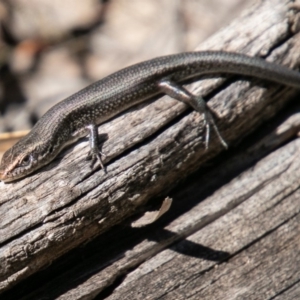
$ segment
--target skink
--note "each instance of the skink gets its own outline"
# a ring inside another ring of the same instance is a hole
[[[226,147],[228,146],[219,133],[212,116],[204,100],[199,96],[192,94],[181,85],[198,80],[200,75],[225,73],[245,75],[275,82],[300,89],[300,73],[282,66],[267,62],[262,59],[235,53],[209,51],[207,52],[190,52],[160,57],[133,65],[117,72],[87,87],[52,107],[36,124],[28,134],[17,142],[13,147],[5,152],[0,165],[0,179],[6,183],[24,177],[52,161],[65,146],[88,134],[90,141],[90,153],[93,165],[98,159],[99,164],[104,168],[98,146],[98,137],[97,126],[129,108],[155,96],[166,94],[173,98],[186,103],[200,113],[204,114],[207,129],[206,138],[206,148],[208,144],[210,125],[214,128],[222,144]]]

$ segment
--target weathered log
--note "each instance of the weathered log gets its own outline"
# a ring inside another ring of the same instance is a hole
[[[192,111],[183,104],[165,97],[154,102],[134,108],[110,122],[99,127],[99,133],[107,133],[109,138],[102,149],[108,155],[105,161],[108,172],[105,176],[100,168],[93,172],[85,158],[88,151],[88,143],[82,141],[62,153],[55,161],[32,176],[13,184],[1,184],[0,217],[0,291],[6,290],[30,275],[35,273],[74,248],[87,242],[133,214],[150,199],[158,195],[164,195],[181,180],[197,170],[206,162],[220,154],[223,150],[216,137],[212,136],[209,151],[204,150],[203,117]],[[138,251],[126,253],[125,257],[108,266],[96,274],[80,285],[78,289],[60,292],[62,299],[90,299],[132,268],[159,252],[155,258],[145,263],[144,268],[149,268],[153,274],[149,277],[139,274],[148,272],[142,267],[131,274],[121,287],[111,295],[111,299],[140,299],[151,294],[151,300],[170,292],[170,299],[180,299],[190,291],[189,298],[204,299],[205,295],[200,290],[208,287],[184,290],[185,285],[193,284],[193,279],[211,270],[212,277],[206,276],[210,282],[219,274],[212,271],[217,259],[198,261],[200,257],[191,255],[186,267],[180,256],[173,258],[172,250],[160,251],[176,241],[189,236],[194,243],[219,250],[220,260],[231,257],[281,224],[291,224],[294,232],[290,238],[295,242],[295,209],[287,212],[282,210],[282,201],[292,201],[284,194],[282,199],[271,194],[277,187],[285,192],[292,181],[291,194],[298,188],[299,176],[297,162],[298,140],[273,153],[271,157],[223,188],[191,210],[180,216],[168,228],[173,234],[162,235],[159,240],[135,246]],[[294,68],[300,64],[299,34],[293,32],[295,16],[288,4],[292,1],[271,0],[258,3],[240,18],[206,42],[199,49],[214,49],[260,55],[271,61]],[[221,79],[196,83],[191,90],[210,96],[209,104],[219,117],[218,124],[220,131],[231,147],[252,132],[267,120],[279,113],[297,91],[268,82],[232,76],[227,80]],[[245,206],[241,216],[248,215],[252,223],[248,231],[236,221],[241,203]],[[298,123],[294,122],[282,142],[296,135]],[[268,207],[260,206],[264,203],[275,206],[273,215],[262,214]],[[260,228],[252,228],[260,213],[263,217]],[[226,176],[216,177],[221,172],[219,168],[212,180],[224,182]],[[169,269],[161,265],[174,258],[174,264]],[[279,232],[274,231],[283,241],[287,238]],[[282,180],[282,176],[287,174],[290,180]],[[142,291],[146,281],[150,288]],[[173,247],[184,247],[184,241]],[[282,156],[287,160],[276,162]],[[240,226],[237,232],[232,232],[236,226]],[[154,268],[160,268],[160,273],[154,272]],[[174,278],[174,283],[170,284],[170,278]],[[215,291],[206,294],[211,297]],[[218,231],[212,226],[219,226]],[[253,153],[259,152],[255,147]]]

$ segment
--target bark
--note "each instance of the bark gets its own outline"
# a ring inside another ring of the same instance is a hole
[[[166,97],[131,110],[99,128],[99,134],[107,133],[109,138],[102,149],[106,154],[107,175],[100,168],[93,172],[86,161],[88,142],[82,141],[66,150],[52,163],[34,175],[12,184],[1,184],[0,219],[0,292],[4,291],[50,264],[73,249],[88,242],[145,207],[148,200],[158,195],[166,196],[172,187],[210,161],[210,166],[217,165],[204,176],[188,177],[186,185],[173,197],[173,205],[177,201],[181,202],[173,219],[166,227],[152,233],[123,229],[112,242],[109,233],[99,238],[102,260],[92,255],[90,264],[84,261],[75,266],[64,267],[63,276],[46,283],[46,294],[63,299],[91,299],[134,268],[117,290],[112,292],[108,299],[156,299],[160,297],[167,299],[232,299],[237,296],[256,299],[258,295],[271,297],[284,290],[291,282],[295,282],[299,264],[297,254],[299,247],[297,222],[299,218],[296,199],[299,186],[299,168],[297,160],[300,144],[296,139],[275,151],[277,147],[296,137],[299,127],[298,108],[291,106],[290,118],[259,142],[255,133],[240,153],[233,153],[235,145],[272,117],[279,118],[281,109],[288,104],[297,91],[273,83],[235,76],[229,78],[199,82],[191,87],[192,91],[208,96],[209,104],[219,117],[218,127],[231,148],[225,153],[214,134],[211,139],[209,150],[205,152],[203,117],[181,103]],[[292,1],[270,0],[258,3],[241,17],[200,46],[198,50],[215,49],[263,56],[269,60],[295,69],[300,63],[299,35],[292,30],[297,28],[295,12],[287,5]],[[241,171],[272,150],[275,152],[221,188],[216,189]],[[21,297],[31,299],[45,294],[44,288]],[[138,232],[136,241],[129,235]],[[213,190],[214,194],[199,203]],[[161,251],[172,244],[172,248]]]

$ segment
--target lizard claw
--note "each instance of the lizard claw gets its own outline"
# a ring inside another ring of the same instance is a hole
[[[94,169],[94,167],[97,161],[98,161],[105,174],[107,174],[107,172],[106,168],[103,163],[102,158],[102,156],[106,157],[106,155],[100,151],[99,150],[97,151],[90,150],[88,155],[87,158],[89,160],[91,160],[91,168]]]
[[[228,145],[221,135],[215,122],[213,117],[209,111],[206,111],[204,114],[204,122],[206,129],[205,146],[205,150],[207,150],[209,145],[210,131],[210,126],[212,126],[219,140],[225,149],[228,149]]]

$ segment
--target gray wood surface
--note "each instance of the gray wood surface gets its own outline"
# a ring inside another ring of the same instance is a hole
[[[99,292],[102,299],[267,299],[277,295],[297,298],[299,276],[298,207],[299,170],[298,161],[300,143],[296,137],[299,130],[299,107],[291,104],[289,112],[280,113],[297,91],[269,83],[231,76],[228,80],[212,80],[194,85],[191,89],[205,95],[214,90],[214,96],[209,99],[209,104],[220,118],[218,124],[221,132],[232,147],[225,153],[215,136],[212,137],[209,150],[203,151],[203,118],[182,104],[166,97],[128,112],[99,128],[99,132],[109,134],[102,150],[107,154],[107,176],[101,170],[91,171],[85,159],[88,149],[87,141],[81,142],[62,153],[58,159],[38,173],[14,184],[0,184],[0,262],[0,291],[4,291],[50,264],[69,251],[88,242],[143,208],[147,201],[158,195],[167,196],[170,189],[186,177],[186,183],[172,195],[175,210],[164,222],[151,225],[149,229],[130,230],[122,227],[111,236],[109,232],[95,244],[99,251],[88,257],[82,252],[70,255],[71,266],[64,267],[61,276],[22,296],[25,299],[39,299],[43,297],[66,299],[93,299]],[[218,49],[265,56],[269,60],[294,68],[300,64],[299,34],[292,32],[295,18],[294,12],[288,5],[291,1],[269,0],[259,2],[243,15],[203,44],[199,49]],[[233,146],[277,114],[277,124],[270,126],[271,133],[260,129],[236,150]],[[202,171],[191,177],[187,177],[201,167],[208,173],[203,176]]]

